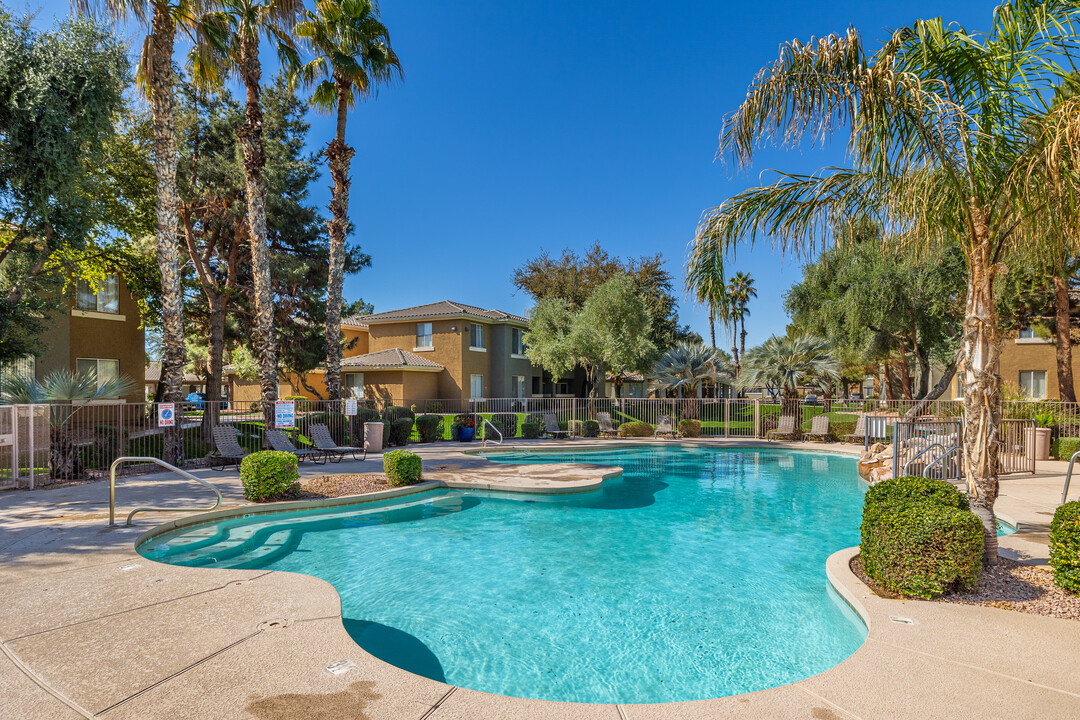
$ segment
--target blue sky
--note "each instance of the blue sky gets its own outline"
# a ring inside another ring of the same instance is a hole
[[[368,299],[379,311],[446,298],[521,313],[531,304],[528,296],[513,291],[511,271],[542,248],[557,254],[567,247],[580,252],[597,241],[620,257],[662,253],[679,284],[680,316],[707,338],[707,315],[681,292],[682,267],[700,212],[754,183],[762,170],[812,171],[844,160],[843,138],[823,150],[762,150],[748,172],[713,160],[723,116],[737,107],[756,71],[776,57],[780,42],[858,27],[867,41],[885,39],[888,29],[943,14],[973,30],[989,27],[994,2],[968,0],[873,3],[862,0],[743,2],[509,2],[502,0],[382,0],[382,14],[405,70],[405,81],[388,88],[349,116],[349,141],[358,150],[353,163],[351,206],[357,240],[373,257],[373,267],[346,281],[346,297]],[[783,293],[800,277],[799,263],[762,246],[740,249],[728,271],[749,270],[759,287],[747,328],[751,345],[784,328]],[[329,118],[312,116],[311,142],[320,148],[333,134]],[[39,6],[38,24],[69,13],[67,1],[51,0]],[[316,202],[326,203],[326,181],[317,188]],[[140,38],[134,26],[120,30],[127,39]]]

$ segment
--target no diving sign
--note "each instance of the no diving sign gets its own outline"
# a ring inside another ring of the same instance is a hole
[[[158,427],[171,427],[175,425],[175,407],[174,403],[160,403],[158,406]]]

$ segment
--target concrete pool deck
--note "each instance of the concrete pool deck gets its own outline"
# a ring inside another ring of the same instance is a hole
[[[95,482],[61,488],[0,493],[0,716],[6,718],[339,718],[440,720],[474,718],[546,718],[630,720],[717,718],[1080,718],[1080,676],[1075,669],[1080,623],[982,607],[876,598],[846,567],[854,549],[833,554],[825,568],[835,587],[869,623],[868,641],[850,658],[822,674],[779,688],[721,699],[659,705],[586,705],[517,699],[461,689],[413,675],[373,658],[353,643],[342,626],[340,601],[334,588],[317,578],[280,572],[183,568],[150,562],[134,552],[135,540],[153,526],[191,516],[172,513],[138,515],[133,528],[106,528],[108,483]],[[424,457],[426,478],[529,491],[585,491],[610,471],[586,466],[573,475],[548,464],[529,471],[464,454],[456,444],[411,447]],[[1045,560],[1047,528],[1060,495],[1065,463],[1039,463],[1036,475],[1003,477],[998,509],[1020,531],[1001,540],[1003,553],[1032,562]],[[157,473],[117,481],[118,519],[135,505],[207,505],[212,497],[206,487]],[[226,508],[246,506],[236,473],[196,472],[221,488]],[[305,475],[382,471],[380,457],[302,469]],[[639,440],[517,443],[515,447],[537,450],[640,445]],[[858,452],[850,447],[703,440],[691,444],[722,447],[749,446]],[[356,666],[339,675],[326,669],[342,660]]]

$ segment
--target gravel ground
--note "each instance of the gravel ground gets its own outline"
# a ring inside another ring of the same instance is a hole
[[[363,494],[390,489],[386,476],[378,474],[334,474],[309,479],[301,480],[301,499],[337,497]]]
[[[933,601],[986,606],[1063,619],[1080,620],[1080,595],[1074,595],[1054,585],[1052,571],[1049,567],[1028,565],[1002,557],[996,566],[984,567],[977,587],[974,591],[950,593],[937,598]],[[900,596],[874,587],[863,571],[860,558],[856,557],[851,564],[852,571],[880,597],[895,598]]]

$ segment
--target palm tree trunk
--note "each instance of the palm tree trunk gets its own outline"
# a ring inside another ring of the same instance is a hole
[[[183,314],[183,296],[179,244],[177,234],[179,198],[176,179],[178,157],[175,118],[174,82],[172,67],[175,27],[166,5],[155,3],[148,51],[152,122],[155,143],[154,164],[157,197],[156,212],[155,248],[161,280],[162,296],[162,393],[157,396],[156,401],[180,402],[185,361]],[[184,461],[181,423],[177,423],[163,434],[163,460],[179,467]]]
[[[964,468],[973,511],[984,524],[985,550],[984,561],[996,564],[998,555],[997,532],[994,505],[998,490],[998,437],[1002,413],[1000,386],[1000,348],[994,299],[994,272],[988,257],[990,238],[977,236],[975,251],[971,255],[969,284],[962,335],[964,382]],[[976,233],[988,234],[985,223],[976,223]]]
[[[258,355],[263,419],[266,429],[272,428],[274,421],[274,404],[277,399],[279,378],[277,365],[276,340],[274,332],[273,303],[265,205],[265,188],[263,172],[265,165],[265,151],[262,135],[263,119],[260,102],[260,83],[261,71],[257,39],[245,39],[242,51],[241,74],[246,90],[245,122],[238,134],[242,149],[252,262],[256,327],[254,340]]]
[[[745,328],[745,322],[746,310],[744,306],[741,310],[739,318],[740,326],[740,357],[745,357],[747,332]]]
[[[1059,394],[1060,400],[1064,402],[1076,402],[1072,364],[1071,340],[1070,329],[1071,319],[1068,282],[1062,277],[1056,275],[1052,278],[1055,292],[1056,357]]]
[[[329,224],[329,268],[325,332],[326,354],[326,371],[325,378],[329,400],[333,402],[341,400],[341,363],[342,357],[341,326],[345,241],[348,225],[349,185],[349,169],[354,150],[345,144],[345,134],[347,111],[348,88],[339,82],[338,87],[337,127],[336,138],[327,146],[326,155],[333,184],[330,206],[332,218]]]
[[[711,345],[714,350],[718,347],[716,346],[715,325],[715,311],[712,309],[710,309],[709,317],[710,337],[711,341]]]
[[[223,356],[225,341],[226,307],[224,293],[207,289],[206,293],[208,301],[210,319],[209,323],[208,364],[206,399],[204,406],[204,420],[203,425],[204,439],[208,444],[212,438],[212,429],[217,423],[220,412],[221,389],[223,370]]]

